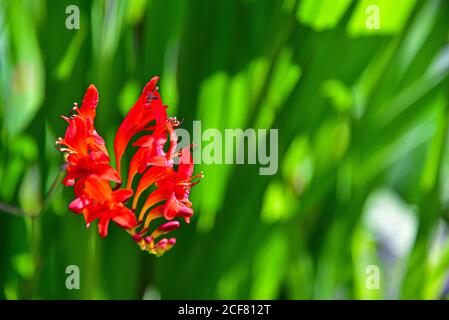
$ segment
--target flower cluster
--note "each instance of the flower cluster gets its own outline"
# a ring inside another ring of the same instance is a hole
[[[189,147],[178,151],[175,129],[180,123],[176,119],[168,117],[156,85],[159,78],[154,76],[146,85],[141,95],[121,124],[115,136],[114,147],[116,163],[116,169],[112,166],[104,140],[97,132],[94,125],[98,100],[98,92],[94,85],[89,85],[80,108],[75,104],[68,117],[62,117],[68,124],[64,138],[59,138],[56,142],[59,150],[65,154],[66,164],[66,176],[62,184],[74,187],[75,199],[69,205],[69,209],[78,214],[83,214],[87,226],[98,218],[98,232],[104,238],[108,233],[108,225],[111,220],[130,233],[134,241],[145,251],[160,256],[170,249],[176,242],[175,238],[164,239],[164,235],[180,227],[179,217],[189,224],[193,212],[192,204],[189,200],[190,189],[198,182],[202,174],[192,176],[194,167]],[[131,159],[126,176],[126,187],[122,187],[122,159],[128,147],[133,147],[134,154]],[[141,176],[135,188],[133,186],[136,176]],[[125,203],[132,198],[132,207],[128,208]],[[139,213],[139,201],[146,192],[146,199],[141,201]],[[175,169],[175,159],[180,160]]]

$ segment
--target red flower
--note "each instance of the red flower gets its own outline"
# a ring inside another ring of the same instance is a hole
[[[84,183],[81,195],[69,204],[69,209],[77,213],[83,213],[87,225],[89,226],[92,221],[99,219],[98,227],[101,237],[107,237],[109,221],[112,220],[123,228],[128,229],[134,228],[137,224],[133,211],[125,207],[123,203],[127,201],[133,194],[133,191],[129,189],[112,190],[108,182],[95,175],[88,176]]]
[[[151,127],[146,128],[151,122],[157,118],[162,119],[166,119],[166,111],[162,103],[156,84],[160,77],[153,77],[146,85],[140,97],[130,110],[118,129],[114,143],[114,147],[118,173],[121,169],[121,160],[127,146],[133,136],[144,130],[150,130]]]
[[[156,85],[159,78],[155,77],[148,82],[139,98],[127,115],[117,131],[114,142],[117,170],[112,167],[104,140],[95,130],[94,123],[98,101],[98,92],[92,84],[86,92],[81,108],[73,107],[75,114],[64,118],[69,123],[64,137],[57,140],[59,150],[66,154],[66,177],[63,182],[67,186],[74,186],[76,199],[70,203],[69,209],[84,216],[87,225],[98,219],[98,228],[101,236],[106,238],[110,220],[127,230],[141,249],[158,256],[162,255],[177,243],[175,238],[161,238],[162,236],[179,228],[181,223],[175,218],[182,218],[188,223],[193,213],[192,204],[189,199],[190,190],[198,181],[191,182],[196,178],[200,178],[203,174],[192,177],[194,164],[188,147],[180,152],[176,151],[178,138],[174,129],[180,124],[175,118],[168,118],[166,108],[163,104]],[[131,144],[135,152],[129,164],[127,187],[123,189],[113,190],[110,183],[115,182],[120,187],[122,179],[120,175],[122,158],[132,139],[141,132],[146,133]],[[138,222],[134,213],[138,206],[139,198],[152,184],[157,188],[147,198],[140,211]],[[133,196],[132,184],[137,174],[141,175],[132,204],[132,210],[126,207],[125,203]],[[155,219],[166,220],[149,235],[150,223]],[[180,155],[180,162],[175,170],[174,159]],[[141,228],[144,217],[146,221]]]
[[[110,164],[110,159],[103,139],[99,136],[94,127],[95,111],[98,100],[98,93],[94,85],[90,85],[86,93],[81,108],[74,106],[73,111],[77,113],[69,118],[62,116],[69,124],[64,137],[57,140],[57,143],[60,147],[60,151],[67,153],[67,169],[66,176],[63,182],[66,186],[74,186],[76,180],[87,176],[94,173],[104,179],[119,183],[121,182],[120,176]],[[77,187],[82,187],[82,183]]]

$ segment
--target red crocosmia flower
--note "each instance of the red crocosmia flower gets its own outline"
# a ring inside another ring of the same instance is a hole
[[[177,137],[175,129],[180,123],[174,118],[168,118],[166,108],[163,104],[156,85],[159,78],[155,77],[148,82],[139,98],[127,115],[118,129],[114,143],[117,170],[112,167],[104,140],[97,132],[94,125],[98,100],[98,92],[93,85],[89,86],[80,108],[76,104],[69,117],[63,117],[68,123],[64,138],[59,138],[57,142],[60,151],[66,155],[66,176],[62,184],[74,187],[75,199],[68,205],[71,211],[83,215],[88,226],[97,219],[100,236],[107,237],[108,227],[111,220],[129,233],[142,250],[160,256],[172,248],[176,242],[175,238],[163,238],[166,234],[179,228],[182,224],[176,219],[182,219],[188,223],[194,212],[189,197],[190,189],[202,178],[202,174],[192,176],[194,167],[189,147],[177,152]],[[126,188],[120,188],[122,181],[121,174],[122,158],[128,146],[134,152],[129,165],[129,170],[124,176],[128,178]],[[154,185],[154,190],[149,194],[139,211],[140,213],[137,220],[134,212],[138,210],[140,196],[147,189]],[[162,220],[157,228],[151,228],[151,223],[155,220]],[[133,181],[140,175],[135,193],[132,188]],[[132,209],[128,208],[125,203],[132,198]],[[176,157],[180,157],[179,165],[175,165]],[[115,190],[111,186],[111,182],[116,183]],[[132,141],[140,133],[140,137]]]
[[[112,190],[108,182],[95,175],[92,175],[85,179],[81,195],[77,198],[69,205],[69,209],[77,213],[83,213],[87,226],[93,221],[99,219],[98,227],[101,237],[107,237],[109,221],[113,221],[123,228],[129,229],[135,227],[137,223],[133,211],[125,207],[124,203],[133,195],[133,191],[129,189]]]
[[[103,139],[99,136],[94,127],[94,123],[96,108],[98,101],[98,92],[92,84],[88,89],[84,98],[80,109],[75,105],[73,111],[77,113],[69,118],[62,116],[69,124],[64,137],[57,140],[57,143],[60,147],[60,151],[66,153],[67,157],[67,169],[66,176],[63,182],[66,186],[73,186],[78,178],[81,180],[81,187],[83,178],[91,174],[95,174],[104,179],[119,183],[121,182],[120,176],[117,172],[110,164],[110,159]]]

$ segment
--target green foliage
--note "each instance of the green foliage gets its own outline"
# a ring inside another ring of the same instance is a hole
[[[136,299],[159,296],[163,298],[360,299],[404,298],[423,299],[442,298],[449,271],[449,241],[446,234],[449,217],[449,171],[448,146],[449,104],[448,1],[339,0],[229,1],[188,0],[78,1],[82,20],[78,31],[65,27],[66,8],[72,1],[17,0],[0,2],[0,299],[36,298],[41,299]],[[256,165],[201,164],[195,169],[205,171],[205,178],[191,193],[196,213],[191,223],[175,232],[179,243],[162,259],[143,254],[121,230],[112,225],[107,240],[96,235],[96,225],[87,230],[82,219],[66,209],[74,191],[59,186],[62,157],[52,146],[57,137],[64,134],[65,126],[59,115],[67,114],[74,101],[80,102],[87,86],[94,82],[100,93],[97,128],[111,148],[115,129],[151,75],[161,75],[160,90],[169,113],[185,120],[183,126],[191,131],[192,120],[202,120],[202,128],[279,128],[279,172],[273,176],[260,176]],[[80,291],[65,288],[67,265],[78,265],[81,273]],[[380,289],[367,287],[367,267],[374,265],[380,268]],[[367,19],[373,19],[372,4],[379,9],[379,29],[368,29]]]

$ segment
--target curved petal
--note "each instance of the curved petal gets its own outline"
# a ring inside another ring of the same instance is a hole
[[[109,200],[111,197],[112,190],[109,184],[109,182],[102,180],[97,176],[95,175],[91,175],[90,177],[86,179],[84,186],[84,192],[88,197],[97,200],[95,201],[100,201]]]
[[[133,194],[134,193],[132,189],[120,189],[115,191],[114,191],[112,195],[113,201],[118,202],[126,202]]]
[[[99,98],[98,96],[98,92],[96,88],[92,83],[88,88],[83,99],[81,107],[79,110],[80,114],[87,118],[92,122],[94,121],[96,114],[96,109],[98,102]]]
[[[181,156],[177,171],[178,181],[182,181],[188,179],[192,176],[194,168],[194,166],[193,159],[191,155],[190,149],[191,148],[187,147],[183,149],[182,148]]]
[[[137,223],[134,213],[129,209],[125,207],[118,207],[117,206],[111,215],[111,219],[121,227],[127,229],[129,229],[135,227]]]
[[[121,183],[121,179],[118,173],[109,163],[103,163],[105,162],[101,163],[97,163],[93,165],[93,168],[92,173],[98,175],[101,179],[106,180],[112,181],[117,183]]]
[[[152,238],[155,239],[164,234],[168,233],[177,229],[180,227],[180,222],[176,220],[174,220],[165,223],[158,227],[151,235]]]
[[[84,210],[84,216],[86,224],[88,224],[88,225],[93,221],[102,217],[108,216],[108,210],[101,206],[97,206],[93,205],[94,206],[89,206],[88,208]]]
[[[114,147],[118,172],[120,173],[121,164],[121,160],[127,146],[133,136],[144,129],[155,118],[153,110],[154,108],[154,104],[161,104],[160,94],[157,91],[156,84],[160,77],[153,77],[146,85],[140,97],[130,110],[118,129],[114,142]]]
[[[152,135],[144,135],[138,139],[132,144],[133,146],[146,147],[152,147],[154,140],[154,136]]]
[[[164,207],[164,213],[163,211],[164,216],[167,220],[171,220],[178,216],[178,215],[186,217],[190,217],[193,213],[193,209],[188,207],[176,199],[174,192],[167,201]]]
[[[143,206],[139,215],[139,223],[141,220],[142,222],[146,212],[152,207],[158,203],[163,201],[167,199],[169,195],[168,195],[160,190],[161,189],[157,189],[151,193],[147,198],[146,201]]]
[[[139,165],[142,161],[144,150],[145,149],[140,148],[134,155],[132,158],[129,166],[127,184],[127,188],[131,188],[133,180],[138,171],[138,169]]]
[[[168,174],[168,172],[166,168],[154,166],[150,168],[142,175],[142,176],[138,184],[133,202],[133,209],[137,208],[137,203],[139,199],[141,194],[154,183]]]
[[[110,219],[109,216],[105,215],[102,215],[100,219],[98,225],[98,229],[100,236],[104,238],[107,236],[108,232],[108,227]]]
[[[86,197],[82,196],[81,196],[72,201],[69,205],[68,208],[72,211],[79,214],[82,213],[83,208],[85,208],[90,202]]]

